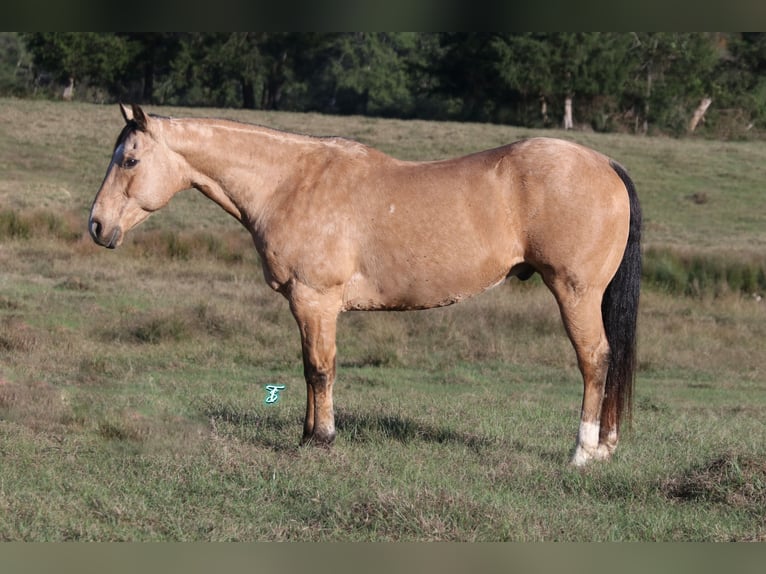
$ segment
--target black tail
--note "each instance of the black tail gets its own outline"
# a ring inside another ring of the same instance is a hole
[[[628,239],[623,258],[615,275],[605,291],[602,302],[602,318],[611,352],[609,362],[601,424],[603,429],[614,428],[614,422],[618,428],[625,415],[630,419],[633,388],[637,364],[636,347],[636,332],[642,267],[641,240],[642,215],[634,184],[623,167],[612,160],[611,165],[622,180],[628,193],[630,205],[630,223]]]

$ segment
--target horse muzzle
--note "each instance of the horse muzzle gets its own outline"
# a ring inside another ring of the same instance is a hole
[[[101,222],[96,219],[91,219],[89,225],[89,231],[92,238],[97,244],[110,249],[114,249],[120,244],[122,236],[122,230],[118,225],[110,230],[106,230]]]

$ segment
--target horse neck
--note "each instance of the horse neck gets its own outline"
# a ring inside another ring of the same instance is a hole
[[[252,226],[263,205],[274,192],[279,182],[287,180],[296,169],[301,155],[311,143],[312,138],[245,124],[220,120],[187,120],[168,120],[165,138],[169,147],[184,158],[190,170],[189,179],[192,185],[248,227]]]

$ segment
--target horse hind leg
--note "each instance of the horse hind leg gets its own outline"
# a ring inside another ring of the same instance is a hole
[[[604,394],[609,355],[609,347],[602,321],[601,308],[602,293],[594,287],[580,287],[572,283],[554,284],[550,287],[558,301],[564,326],[576,353],[579,369],[583,378],[583,396],[578,434],[571,462],[574,466],[581,466],[594,459],[607,459],[612,452],[601,443],[601,417],[604,401]]]

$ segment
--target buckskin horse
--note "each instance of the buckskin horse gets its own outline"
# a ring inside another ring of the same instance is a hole
[[[236,219],[251,233],[268,285],[285,297],[300,330],[307,397],[302,443],[330,445],[336,437],[332,393],[336,374],[336,326],[339,313],[352,310],[416,310],[454,304],[516,276],[524,280],[538,272],[558,303],[565,329],[575,350],[584,385],[579,427],[571,462],[578,467],[594,459],[609,459],[617,446],[621,423],[629,415],[636,364],[636,326],[641,270],[641,212],[633,182],[620,164],[593,150],[571,142],[552,138],[533,138],[455,159],[426,162],[401,161],[360,143],[342,138],[299,135],[235,121],[165,117],[147,114],[139,107],[120,105],[125,124],[117,140],[104,180],[91,208],[88,226],[94,242],[112,249],[120,245],[126,233],[162,207],[179,191],[195,187]]]

